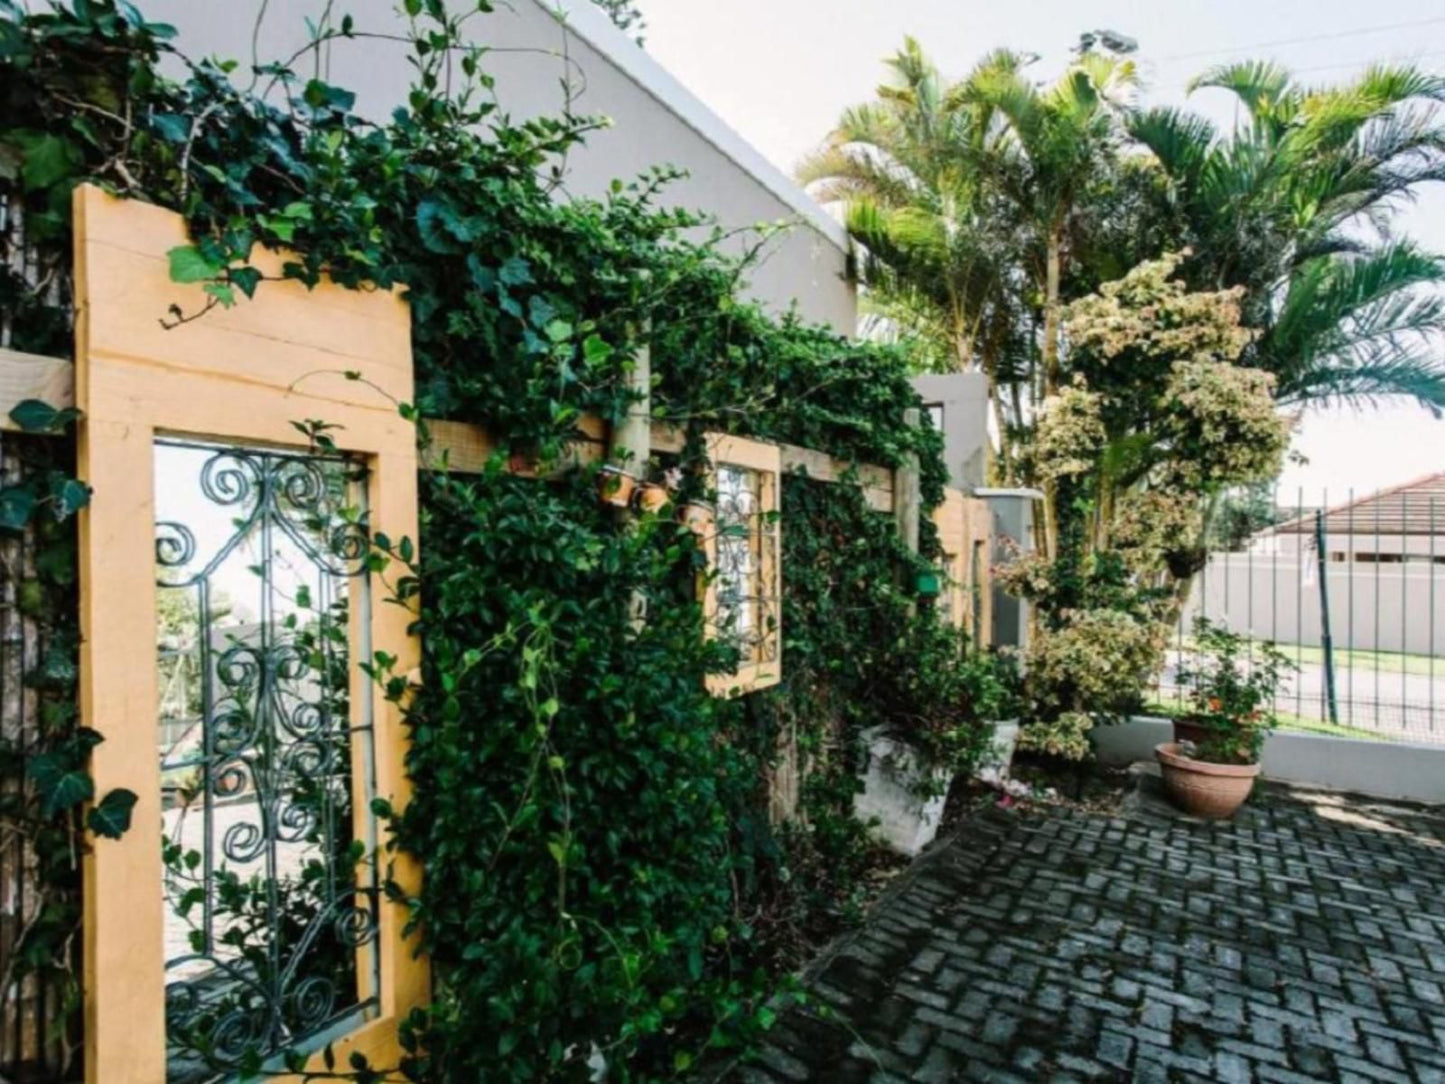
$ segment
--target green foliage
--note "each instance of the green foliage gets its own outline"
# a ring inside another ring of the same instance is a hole
[[[1258,643],[1202,616],[1195,618],[1190,646],[1178,668],[1177,682],[1188,691],[1190,721],[1205,728],[1207,735],[1194,754],[1200,759],[1216,763],[1237,764],[1257,764],[1267,736],[1276,723],[1274,705],[1285,676],[1298,668],[1272,642]]]
[[[22,713],[0,740],[0,847],[9,868],[18,868],[26,848],[25,914],[30,920],[3,965],[7,981],[23,979],[56,995],[60,1007],[79,1007],[80,848],[83,804],[94,796],[95,787],[85,768],[91,751],[101,736],[77,725],[78,645],[74,504],[51,497],[71,479],[73,453],[69,439],[6,434],[4,451],[8,486],[0,490],[0,555],[6,574],[6,604],[12,606],[26,649],[23,691],[7,687],[6,694],[22,704]],[[99,833],[115,836],[126,830],[131,793],[118,790],[107,793],[90,811],[89,825]],[[53,1050],[70,1041],[69,1029],[57,1028],[44,1039]],[[21,651],[18,641],[6,647],[7,656]],[[34,412],[17,409],[22,418]]]
[[[946,477],[937,433],[900,426],[904,410],[918,406],[904,350],[861,345],[738,300],[745,264],[722,256],[706,221],[662,203],[671,171],[659,169],[596,200],[557,200],[563,158],[595,125],[584,117],[505,122],[457,16],[437,2],[404,4],[415,53],[415,89],[386,125],[356,119],[349,91],[264,65],[277,105],[235,88],[226,66],[202,61],[173,83],[155,75],[167,33],[116,0],[87,0],[29,17],[0,0],[5,113],[0,113],[0,161],[14,161],[41,267],[53,267],[59,297],[12,281],[16,346],[63,353],[69,328],[69,191],[84,180],[182,212],[192,240],[170,252],[171,277],[203,287],[198,305],[158,315],[173,327],[268,289],[249,257],[256,245],[293,252],[280,275],[304,282],[407,287],[418,390],[401,414],[478,421],[499,437],[503,451],[480,477],[425,476],[421,539],[377,539],[372,563],[402,603],[419,600],[424,683],[405,703],[415,801],[391,820],[389,847],[413,851],[426,866],[421,895],[407,901],[435,968],[436,1003],[408,1022],[404,1067],[351,1066],[358,1081],[389,1067],[435,1081],[586,1079],[600,1058],[614,1079],[664,1079],[689,1069],[703,1049],[737,1047],[769,1025],[778,969],[796,963],[798,944],[858,910],[859,880],[878,858],[851,814],[859,728],[886,721],[959,768],[979,750],[979,714],[998,702],[998,676],[984,663],[958,664],[962,647],[915,594],[937,544],[926,526],[921,559],[901,549],[891,517],[868,510],[855,487],[784,482],[784,685],[731,702],[705,696],[703,676],[728,664],[728,650],[707,644],[693,588],[703,559],[691,533],[658,516],[625,530],[597,504],[595,478],[578,471],[546,483],[504,473],[510,452],[555,461],[585,412],[617,420],[633,404],[626,377],[645,337],[653,352],[655,412],[690,434],[677,466],[694,478],[705,429],[801,443],[853,461],[894,465],[918,455],[926,505],[938,501]],[[804,783],[807,826],[775,835],[763,810],[762,779],[786,727],[818,765]],[[71,842],[86,736],[73,725],[73,638],[58,647],[69,667],[58,734],[77,744],[63,763],[44,765],[56,841]],[[7,518],[50,530],[82,502],[69,474],[58,468],[1,500]],[[116,793],[93,810],[96,831],[122,830],[130,804]],[[408,698],[408,680],[380,656],[366,667],[395,699]],[[333,439],[325,418],[296,420],[307,443],[324,450]],[[246,923],[260,918],[240,887],[226,905]],[[73,550],[53,550],[57,574],[73,569]],[[60,423],[31,407],[34,425]]]

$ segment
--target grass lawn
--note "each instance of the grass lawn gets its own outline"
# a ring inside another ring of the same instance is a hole
[[[1430,655],[1336,647],[1333,652],[1336,670],[1351,669],[1385,673],[1398,673],[1445,678],[1445,655]],[[1322,647],[1309,645],[1274,643],[1274,647],[1296,664],[1324,666],[1324,652]],[[1192,638],[1186,636],[1179,647],[1186,652],[1192,649]],[[1261,645],[1267,641],[1256,639],[1254,644]]]
[[[1387,731],[1382,732],[1344,725],[1334,725],[1316,718],[1305,717],[1278,710],[1276,714],[1278,730],[1313,733],[1330,736],[1376,741],[1395,741],[1407,738],[1408,734]],[[1143,710],[1153,716],[1172,718],[1183,713],[1182,707],[1176,703],[1155,700],[1146,702]]]
[[[1336,670],[1345,668],[1428,676],[1435,675],[1445,678],[1445,657],[1378,651],[1362,649],[1336,648],[1333,653]],[[1318,646],[1276,644],[1276,648],[1297,664],[1324,665],[1324,650]]]

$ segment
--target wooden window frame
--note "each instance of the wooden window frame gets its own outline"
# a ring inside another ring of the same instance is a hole
[[[706,681],[708,691],[717,696],[735,696],[777,685],[782,675],[782,576],[780,507],[782,475],[782,454],[778,445],[722,434],[705,434],[705,441],[709,463],[708,490],[717,493],[718,466],[731,466],[756,472],[760,479],[758,529],[770,535],[771,545],[762,546],[758,578],[760,595],[773,600],[774,622],[766,634],[773,642],[773,660],[744,661],[735,672],[710,674]],[[718,593],[717,572],[718,556],[717,523],[702,539],[708,568],[702,588],[705,633],[710,639],[717,636]]]
[[[188,242],[185,222],[173,213],[82,186],[74,196],[77,332],[76,397],[83,414],[78,441],[79,476],[94,488],[92,503],[80,516],[81,715],[104,739],[91,756],[97,796],[121,786],[137,793],[131,829],[121,840],[91,839],[83,862],[85,1065],[87,1082],[151,1084],[166,1079],[165,977],[159,764],[156,754],[157,705],[154,438],[168,434],[305,451],[308,443],[292,423],[313,417],[341,427],[330,431],[340,450],[366,460],[370,525],[394,539],[417,538],[417,454],[414,428],[399,416],[395,403],[412,400],[411,320],[400,290],[361,292],[325,283],[309,291],[299,281],[266,282],[254,298],[167,331],[160,323],[174,305],[194,314],[206,304],[200,286],[170,282],[167,252]],[[405,929],[409,909],[382,893],[372,950],[380,956],[376,1016],[331,1042],[338,1066],[359,1051],[377,1067],[393,1068],[401,1057],[397,1025],[430,994],[429,967]],[[374,794],[403,809],[411,793],[404,769],[406,738],[401,710],[353,661],[350,694],[356,705],[369,699],[373,720]],[[372,650],[396,656],[397,673],[409,673],[421,658],[409,607],[380,604],[386,589],[373,573],[374,606],[351,608],[352,643],[368,620]],[[421,867],[411,855],[394,851],[375,858],[408,898],[420,891]],[[285,254],[258,253],[257,264],[269,277],[280,274]],[[323,1069],[319,1049],[309,1065]]]

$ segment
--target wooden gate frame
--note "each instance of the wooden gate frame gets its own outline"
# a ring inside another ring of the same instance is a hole
[[[91,840],[84,859],[84,968],[86,1080],[92,1084],[153,1084],[166,1078],[162,860],[156,832],[161,819],[156,733],[157,690],[153,448],[158,432],[297,449],[307,443],[291,423],[312,418],[343,427],[332,431],[339,449],[367,458],[370,525],[394,539],[417,537],[416,436],[394,405],[412,399],[411,317],[399,291],[356,292],[327,283],[309,291],[299,282],[267,282],[253,300],[168,331],[159,323],[174,304],[193,314],[206,302],[199,286],[179,286],[169,280],[167,252],[189,240],[180,216],[83,185],[74,195],[77,338],[76,400],[83,413],[78,440],[79,476],[94,488],[93,505],[80,516],[81,710],[83,721],[106,739],[92,753],[92,774],[98,795],[123,786],[138,794],[130,830],[121,840]],[[429,968],[404,929],[408,910],[383,896],[378,917],[379,1015],[333,1043],[339,1066],[356,1050],[381,1068],[396,1065],[398,1024],[429,993]],[[354,665],[351,702],[373,705],[375,792],[401,810],[411,793],[404,770],[405,736],[401,711]],[[370,607],[371,648],[397,656],[397,673],[408,673],[420,660],[408,607],[376,604]],[[392,877],[409,897],[420,889],[420,864],[403,852],[386,856]],[[256,263],[270,276],[279,274],[284,257],[268,253]],[[352,607],[352,643],[367,616]]]

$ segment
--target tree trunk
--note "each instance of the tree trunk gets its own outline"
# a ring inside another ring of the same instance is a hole
[[[1057,390],[1059,373],[1060,301],[1062,227],[1056,226],[1050,230],[1047,243],[1045,295],[1045,320],[1042,353],[1043,381],[1043,392],[1046,397]]]

